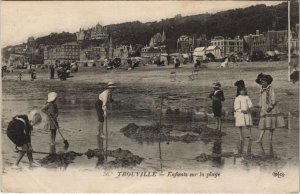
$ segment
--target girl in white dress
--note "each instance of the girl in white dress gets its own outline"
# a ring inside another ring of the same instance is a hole
[[[240,128],[239,129],[240,140],[243,140],[243,127],[247,127],[249,130],[250,135],[249,135],[251,140],[252,139],[251,134],[251,126],[253,125],[252,120],[250,109],[253,107],[251,100],[247,94],[246,88],[244,88],[240,90],[240,95],[236,97],[234,102],[234,106],[235,114],[234,112],[235,118],[235,126]]]

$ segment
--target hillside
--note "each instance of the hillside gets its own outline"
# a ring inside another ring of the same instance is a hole
[[[242,36],[246,34],[254,33],[256,29],[264,32],[269,29],[280,30],[287,29],[287,2],[274,6],[257,5],[246,8],[230,10],[219,12],[215,14],[202,14],[182,17],[180,14],[173,18],[164,19],[159,21],[144,23],[137,21],[129,22],[118,24],[108,25],[109,32],[112,36],[115,45],[122,44],[142,44],[144,45],[149,44],[150,39],[155,33],[165,31],[167,39],[166,43],[169,48],[176,48],[176,43],[179,36],[184,34],[198,37],[202,34],[206,34],[208,39],[218,35],[229,37],[233,37],[237,35]],[[62,44],[68,42],[76,40],[76,35],[71,33],[64,32],[62,33],[52,33],[47,36],[36,38],[36,45]],[[299,23],[298,18],[299,12],[298,8],[299,6],[298,2],[291,2],[291,27],[294,27],[296,23]]]

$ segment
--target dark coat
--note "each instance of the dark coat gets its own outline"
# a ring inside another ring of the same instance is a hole
[[[31,143],[31,135],[32,127],[29,122],[28,117],[27,115],[18,115],[14,117],[13,118],[11,122],[10,120],[10,122],[7,129],[7,135],[12,142],[16,145],[20,147],[27,143]]]

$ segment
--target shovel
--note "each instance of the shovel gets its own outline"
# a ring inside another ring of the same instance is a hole
[[[53,118],[49,115],[49,119],[50,117],[52,124],[53,122],[55,126],[61,136],[63,140],[63,143],[66,145],[63,147],[68,148],[69,147],[69,143],[68,142],[63,136],[59,128]]]

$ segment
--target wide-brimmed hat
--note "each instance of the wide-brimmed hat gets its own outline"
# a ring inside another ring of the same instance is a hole
[[[33,124],[37,124],[41,122],[42,121],[42,117],[40,113],[36,110],[31,111],[28,115],[28,118],[30,122],[31,120]]]
[[[240,88],[244,88],[245,86],[245,84],[243,80],[239,80],[235,82],[234,85],[235,86]]]
[[[104,87],[105,89],[116,88],[116,86],[114,82],[108,82],[108,84]]]
[[[214,88],[220,88],[221,86],[220,82],[214,82],[213,85]]]
[[[52,101],[56,100],[57,96],[57,93],[55,92],[52,92],[48,93],[48,98],[47,102],[54,102]]]
[[[262,81],[266,81],[268,85],[269,84],[270,85],[272,83],[273,79],[271,75],[267,75],[267,74],[260,73],[257,77],[256,81],[255,79],[256,83],[258,83],[260,86],[262,83]]]

